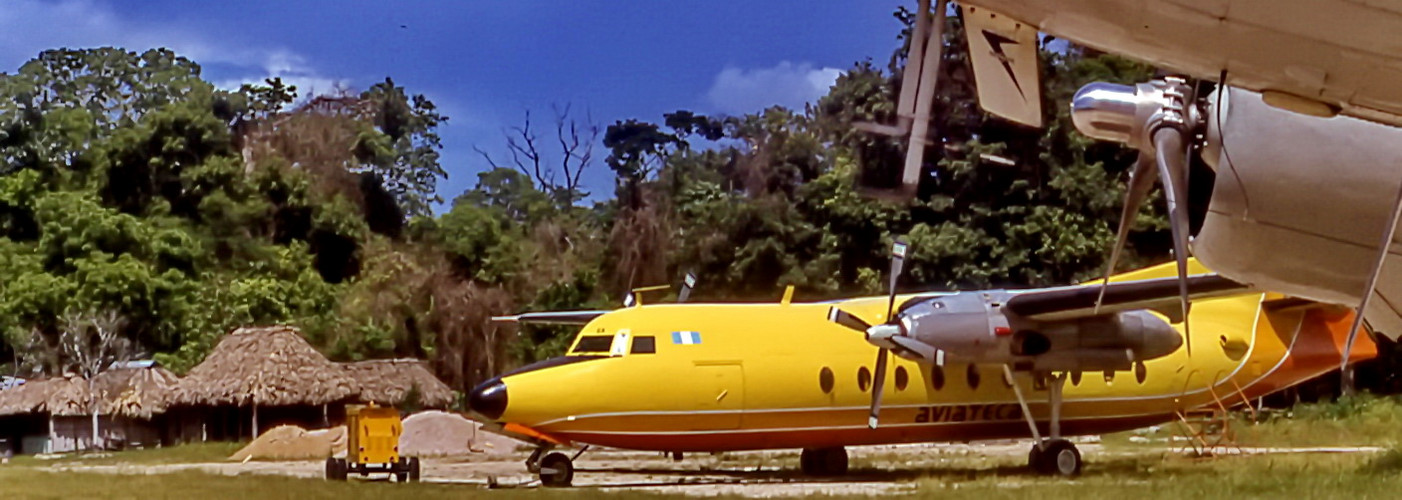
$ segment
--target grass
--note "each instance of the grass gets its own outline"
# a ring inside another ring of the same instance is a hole
[[[1331,403],[1301,405],[1288,412],[1278,412],[1254,422],[1242,414],[1232,423],[1241,444],[1251,446],[1317,446],[1374,445],[1391,449],[1382,453],[1319,454],[1282,454],[1195,459],[1170,452],[1164,441],[1138,442],[1129,432],[1104,437],[1107,453],[1088,453],[1085,474],[1073,480],[1042,477],[1026,472],[1022,454],[978,454],[932,448],[928,453],[867,453],[853,457],[853,475],[838,481],[872,484],[907,483],[921,496],[957,499],[1052,498],[1096,499],[1293,498],[1395,498],[1402,489],[1402,400],[1368,396]],[[49,461],[20,456],[10,466],[0,466],[0,498],[129,498],[330,499],[345,500],[362,498],[427,500],[481,495],[497,498],[650,498],[658,496],[654,490],[605,491],[593,488],[509,490],[485,490],[472,485],[400,484],[375,481],[328,482],[323,480],[261,475],[220,476],[188,471],[153,475],[113,475],[83,472],[53,472],[47,466],[119,463],[150,464],[222,461],[240,445],[216,443],[129,452],[97,457],[71,456]],[[789,474],[772,472],[774,466],[796,468],[796,453],[732,454],[702,458],[730,466],[763,467],[768,471],[755,474],[752,479]],[[1173,426],[1165,425],[1156,432],[1138,432],[1151,439],[1169,436]],[[658,456],[656,468],[669,469],[669,462]],[[757,495],[766,486],[754,485]]]
[[[1402,398],[1362,395],[1333,402],[1301,404],[1287,410],[1267,410],[1254,418],[1246,411],[1233,412],[1229,426],[1236,433],[1236,443],[1241,446],[1262,447],[1332,447],[1353,446],[1402,447]],[[1113,449],[1165,448],[1168,441],[1176,434],[1181,435],[1181,427],[1174,421],[1152,428],[1104,435],[1101,442]]]
[[[1156,457],[1115,457],[1101,462],[1090,457],[1085,474],[1073,481],[1031,476],[1010,465],[975,471],[957,470],[935,473],[919,480],[920,495],[944,498],[976,498],[986,500],[1009,498],[1039,498],[1114,499],[1133,498],[1137,500],[1211,498],[1393,498],[1402,488],[1402,453],[1394,452],[1380,456],[1365,454],[1312,454],[1230,457],[1211,459],[1190,459],[1180,456]]]
[[[1275,446],[1332,446],[1365,445],[1391,447],[1402,446],[1402,401],[1395,397],[1379,397],[1366,394],[1333,402],[1295,405],[1290,411],[1280,411],[1269,414],[1257,425],[1240,425],[1242,440]],[[1243,419],[1242,424],[1250,424]]]
[[[60,499],[83,498],[132,499],[246,499],[269,500],[277,499],[380,500],[399,498],[419,500],[456,499],[487,492],[470,486],[417,483],[402,484],[381,482],[334,482],[273,476],[221,476],[190,472],[155,475],[113,475],[90,473],[55,473],[28,468],[0,467],[0,499]],[[580,498],[607,495],[596,490],[543,490],[492,490],[492,497],[545,499],[558,498]],[[635,498],[645,496],[639,494],[606,494],[610,497]]]

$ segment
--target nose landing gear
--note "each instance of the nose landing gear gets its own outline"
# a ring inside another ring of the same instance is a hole
[[[534,450],[525,462],[526,467],[529,472],[536,473],[543,486],[551,487],[567,487],[571,486],[574,473],[573,461],[590,448],[586,445],[572,456],[559,452],[549,452],[554,447],[550,445],[542,445]]]
[[[563,453],[553,452],[545,456],[540,462],[538,474],[542,485],[549,487],[566,487],[571,486],[574,470],[571,459]]]

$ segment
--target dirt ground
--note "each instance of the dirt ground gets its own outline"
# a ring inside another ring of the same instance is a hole
[[[1028,443],[963,445],[916,445],[853,447],[849,449],[854,474],[838,479],[816,479],[807,477],[797,472],[797,450],[689,455],[677,462],[659,453],[607,450],[588,450],[577,458],[574,486],[601,489],[639,489],[660,493],[680,493],[706,496],[735,495],[766,497],[822,494],[856,494],[907,493],[915,490],[912,483],[891,480],[890,470],[902,478],[901,470],[916,472],[937,463],[940,456],[984,454],[991,456],[1026,455]],[[505,456],[423,458],[422,482],[470,484],[486,488],[531,488],[540,486],[535,475],[528,472],[523,463],[529,453],[520,452]],[[53,470],[121,474],[162,474],[185,471],[234,476],[267,474],[309,478],[323,478],[324,463],[320,461],[248,461],[177,464],[127,464],[101,465],[55,464]],[[1096,443],[1081,444],[1085,452],[1100,448]],[[353,480],[388,480],[382,475]]]
[[[919,478],[943,468],[968,468],[971,461],[1005,469],[1015,469],[1025,462],[1030,440],[992,443],[850,447],[849,452],[853,473],[837,479],[813,479],[797,472],[797,450],[720,454],[691,454],[676,462],[660,453],[588,450],[576,460],[575,486],[605,491],[627,490],[702,496],[735,495],[751,497],[781,497],[859,494],[907,494],[916,492]],[[534,488],[540,486],[534,475],[527,472],[523,464],[528,453],[519,452],[506,456],[484,456],[423,459],[423,482],[452,483],[481,488]],[[184,471],[192,471],[229,476],[264,475],[322,478],[324,464],[319,461],[251,461],[210,463],[85,465],[75,464],[54,464],[53,469],[118,474],[161,474]],[[1098,460],[1131,455],[1161,455],[1170,451],[1163,447],[1105,447],[1094,439],[1083,440],[1078,446],[1087,459],[1089,469]],[[1263,449],[1247,448],[1233,453],[1277,453],[1298,452],[1327,453],[1376,451],[1369,449]],[[384,481],[388,478],[373,476],[353,481]]]

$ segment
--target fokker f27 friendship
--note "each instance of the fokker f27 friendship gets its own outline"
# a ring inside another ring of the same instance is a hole
[[[525,313],[504,320],[583,325],[566,356],[522,367],[481,384],[469,396],[470,409],[486,428],[540,445],[526,464],[548,486],[568,485],[573,477],[572,459],[552,447],[587,445],[674,452],[802,448],[801,469],[812,476],[845,473],[848,445],[1035,437],[1028,465],[1045,474],[1075,475],[1083,467],[1080,452],[1065,436],[1111,432],[1169,421],[1179,412],[1211,404],[1221,397],[1256,398],[1321,374],[1336,366],[1353,316],[1349,310],[1255,291],[1211,273],[1189,276],[1189,294],[1198,301],[1191,317],[1195,351],[1182,350],[1186,330],[1181,323],[1178,282],[1170,264],[1114,277],[1110,283],[1042,289],[902,294],[820,303],[739,304],[653,304],[615,310]],[[1373,356],[1376,347],[1366,341],[1355,345],[1346,357],[1356,360]],[[892,267],[892,291],[905,253],[898,243]]]

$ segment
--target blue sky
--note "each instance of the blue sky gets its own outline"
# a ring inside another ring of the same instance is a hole
[[[576,112],[587,110],[601,127],[627,117],[660,122],[662,113],[678,109],[733,114],[756,111],[771,104],[797,106],[822,94],[840,71],[867,57],[884,66],[894,45],[899,26],[891,15],[900,0],[761,1],[719,0],[704,2],[652,1],[472,1],[468,2],[268,1],[217,2],[78,0],[0,0],[0,71],[10,72],[45,48],[114,45],[136,50],[165,45],[203,65],[206,79],[226,87],[279,75],[302,90],[327,91],[337,84],[358,91],[389,76],[412,92],[428,95],[451,119],[440,131],[444,141],[442,162],[451,176],[438,187],[446,201],[473,186],[485,163],[473,150],[474,145],[496,154],[505,151],[501,128],[518,124],[528,108],[540,123],[549,118],[552,104],[570,104]],[[611,194],[611,174],[600,160],[586,176],[586,188],[604,196]]]

